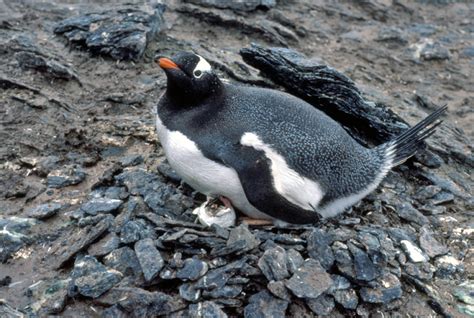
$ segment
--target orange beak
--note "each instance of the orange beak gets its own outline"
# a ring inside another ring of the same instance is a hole
[[[175,63],[171,60],[167,58],[160,58],[158,61],[159,66],[164,69],[179,69],[179,68],[176,63]]]

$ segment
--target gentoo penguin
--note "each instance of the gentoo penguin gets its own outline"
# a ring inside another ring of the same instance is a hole
[[[157,133],[170,165],[185,181],[196,190],[210,197],[221,197],[239,210],[252,218],[276,220],[297,224],[314,223],[323,218],[332,217],[341,213],[348,207],[358,202],[376,188],[391,168],[400,164],[415,154],[422,144],[423,140],[432,134],[446,108],[441,108],[395,139],[372,149],[367,148],[356,142],[337,122],[303,100],[283,92],[263,88],[232,85],[221,81],[204,58],[194,53],[181,52],[170,58],[160,58],[157,62],[167,75],[167,88],[157,106]]]

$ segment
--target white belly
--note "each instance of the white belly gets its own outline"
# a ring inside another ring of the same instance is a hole
[[[194,142],[179,131],[171,131],[166,128],[157,115],[157,133],[167,158],[170,165],[183,179],[187,183],[199,192],[212,197],[224,196],[231,200],[232,204],[244,213],[255,218],[271,218],[259,211],[248,202],[237,174],[235,170],[213,161],[205,157]]]

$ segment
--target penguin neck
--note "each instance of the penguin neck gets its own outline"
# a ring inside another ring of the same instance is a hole
[[[167,98],[172,102],[175,107],[180,109],[192,107],[206,102],[209,99],[214,99],[219,97],[223,92],[223,84],[217,77],[211,84],[211,88],[207,90],[192,89],[188,88],[184,88],[171,81],[168,80],[166,94]]]

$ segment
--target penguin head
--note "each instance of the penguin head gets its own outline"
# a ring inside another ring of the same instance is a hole
[[[165,72],[167,77],[167,93],[170,98],[175,101],[187,104],[194,104],[199,102],[218,91],[221,85],[220,81],[216,74],[212,71],[211,65],[201,56],[190,52],[180,52],[169,58],[160,58],[156,61]]]

